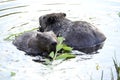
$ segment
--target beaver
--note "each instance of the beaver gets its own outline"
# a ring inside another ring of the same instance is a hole
[[[66,13],[52,13],[48,14],[45,15],[41,16],[40,15],[39,22],[40,25],[39,30],[41,32],[48,31],[52,30],[56,35],[57,36],[61,36],[65,38],[65,39],[64,43],[69,46],[73,48],[74,50],[78,50],[83,52],[86,53],[91,53],[96,52],[103,47],[104,42],[106,39],[105,35],[97,28],[91,24],[85,21],[72,21],[66,18]]]
[[[53,31],[44,32],[42,33],[43,32],[33,31],[29,31],[31,32],[26,32],[19,36],[14,39],[16,40],[13,40],[13,43],[17,48],[18,49],[23,51],[26,52],[27,55],[35,56],[40,55],[44,56],[48,56],[51,51],[55,51],[54,52],[56,51],[57,39],[57,38]]]

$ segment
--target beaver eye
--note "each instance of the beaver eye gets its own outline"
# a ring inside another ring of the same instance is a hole
[[[47,40],[50,38],[48,36],[44,35],[40,37],[42,38],[40,39]]]

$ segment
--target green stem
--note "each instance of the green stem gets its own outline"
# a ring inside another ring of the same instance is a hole
[[[53,58],[53,62],[55,60],[57,55],[57,51],[56,51]]]

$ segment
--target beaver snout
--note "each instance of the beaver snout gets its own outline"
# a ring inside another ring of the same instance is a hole
[[[57,42],[52,42],[51,44],[52,46],[56,46],[57,44]]]
[[[56,50],[57,42],[52,42],[51,45],[51,52],[52,50],[55,54]]]

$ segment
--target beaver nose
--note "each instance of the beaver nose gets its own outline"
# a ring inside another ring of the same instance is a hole
[[[57,42],[53,42],[51,43],[52,47],[51,45],[51,52],[52,50],[55,54],[56,51],[56,48]]]
[[[57,42],[52,42],[51,44],[52,46],[56,46],[57,44]]]

